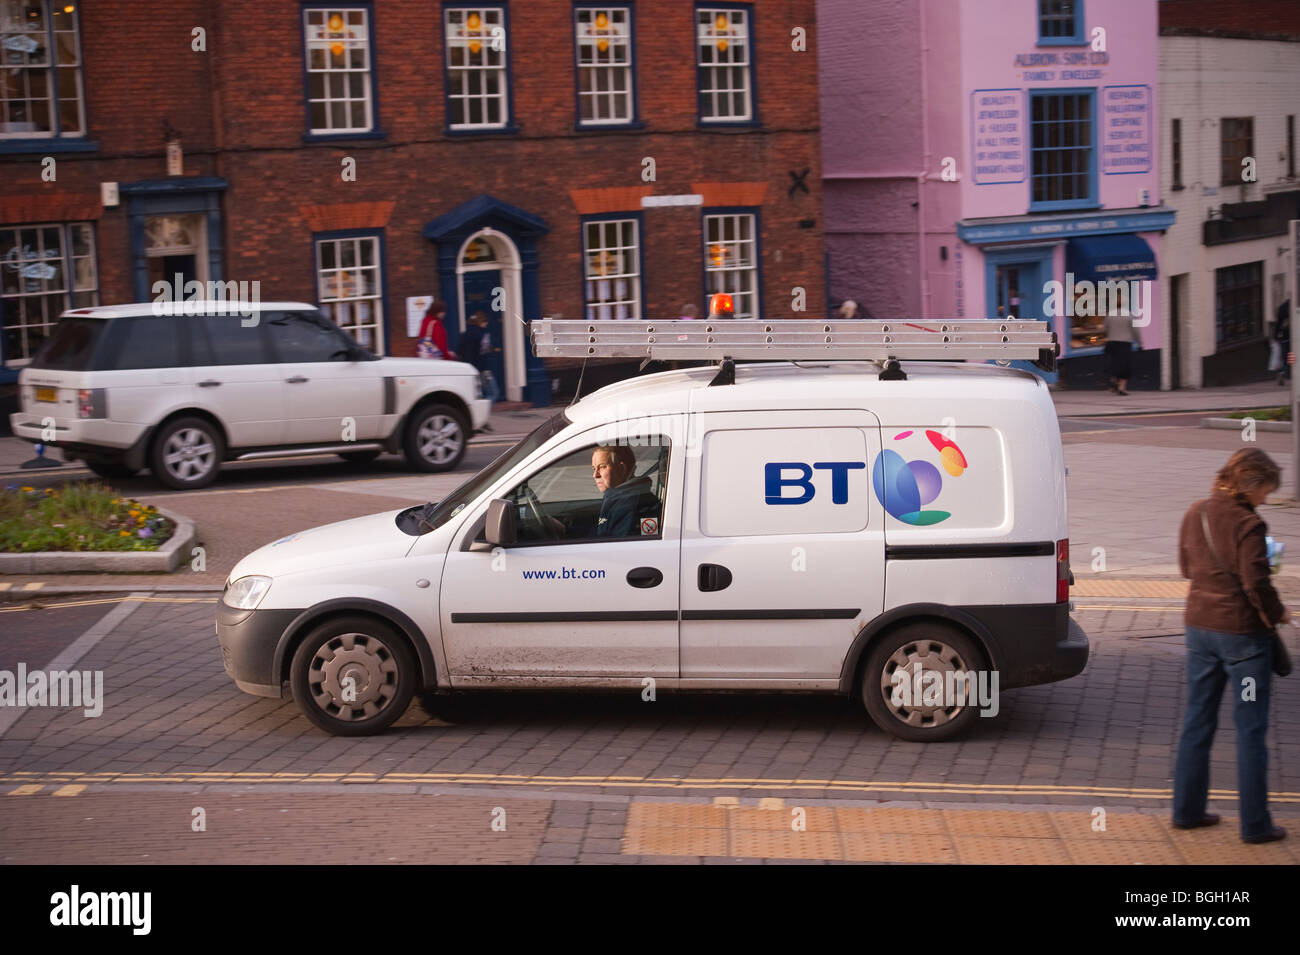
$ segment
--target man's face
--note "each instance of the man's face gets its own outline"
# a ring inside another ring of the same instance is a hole
[[[593,477],[597,488],[602,494],[611,488],[623,483],[627,476],[624,469],[613,462],[610,452],[598,451],[593,452],[592,461]]]

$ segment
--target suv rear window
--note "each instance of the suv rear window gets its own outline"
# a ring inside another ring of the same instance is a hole
[[[30,368],[66,371],[93,371],[92,362],[96,348],[110,322],[104,319],[81,317],[64,317],[56,325],[51,335],[30,362]]]
[[[188,319],[174,316],[140,316],[115,319],[103,357],[102,368],[110,370],[172,368],[180,365],[179,323]]]

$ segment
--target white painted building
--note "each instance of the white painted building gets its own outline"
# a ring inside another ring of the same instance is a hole
[[[1275,4],[1262,0],[1276,15],[1248,4],[1219,4],[1217,11],[1175,1],[1161,3],[1161,34],[1159,42],[1161,197],[1177,214],[1162,243],[1161,280],[1165,285],[1160,299],[1166,338],[1161,373],[1162,388],[1224,385],[1267,378],[1268,341],[1278,306],[1286,296],[1285,276],[1295,263],[1286,232],[1288,219],[1300,217],[1300,182],[1297,178],[1296,127],[1300,96],[1300,3]]]

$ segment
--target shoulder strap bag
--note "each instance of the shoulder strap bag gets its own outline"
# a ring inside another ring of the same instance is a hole
[[[1269,627],[1273,650],[1272,659],[1272,669],[1275,674],[1282,677],[1289,675],[1292,670],[1292,664],[1288,651],[1280,636],[1276,627]],[[1238,575],[1228,570],[1219,557],[1213,541],[1206,512],[1206,506],[1202,504],[1200,511],[1203,533],[1211,554],[1218,568],[1236,581],[1238,586],[1244,593],[1244,588]]]

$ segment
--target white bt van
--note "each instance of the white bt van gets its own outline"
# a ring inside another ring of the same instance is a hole
[[[1055,338],[1036,322],[969,322],[895,329],[879,322],[546,322],[532,323],[537,354],[701,358],[785,356],[798,361],[697,367],[639,377],[604,388],[558,413],[442,501],[305,530],[251,552],[231,571],[215,626],[226,670],[243,691],[276,698],[290,692],[311,722],[337,735],[375,733],[394,722],[418,692],[429,706],[470,691],[591,687],[641,693],[645,689],[798,691],[852,695],[882,729],[909,740],[943,740],[996,713],[1000,691],[1072,678],[1086,666],[1089,641],[1070,616],[1066,478],[1056,414],[1045,384],[1030,372],[985,364],[912,361],[921,357],[1055,360]]]

